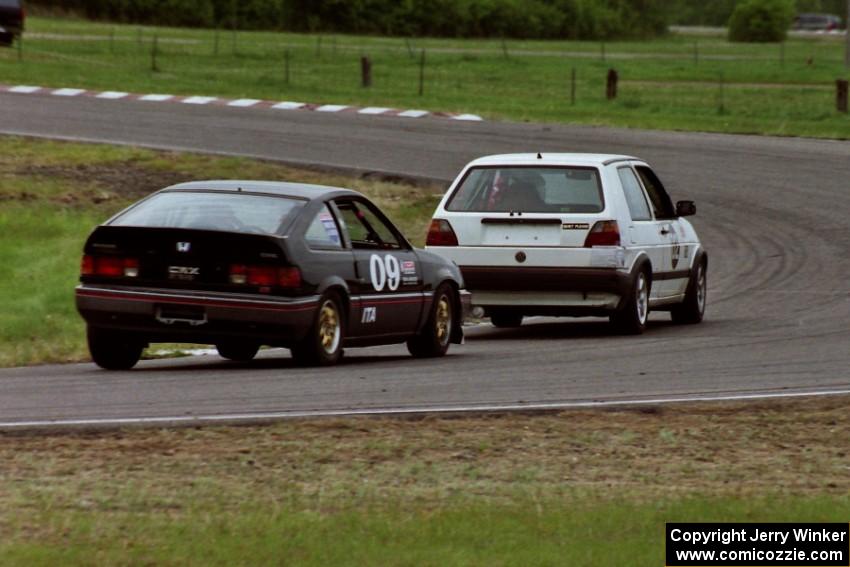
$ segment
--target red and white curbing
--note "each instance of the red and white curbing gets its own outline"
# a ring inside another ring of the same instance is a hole
[[[287,101],[273,101],[245,98],[233,99],[205,96],[182,96],[166,94],[138,94],[119,91],[96,91],[74,88],[54,88],[25,85],[0,85],[0,92],[19,94],[45,94],[61,97],[89,97],[104,100],[134,100],[146,102],[170,102],[194,105],[212,105],[242,108],[269,108],[275,110],[303,110],[327,113],[353,113],[372,116],[392,116],[411,118],[435,117],[461,121],[483,121],[480,116],[473,114],[459,114],[412,109],[408,110],[400,110],[382,107],[359,107],[347,105],[329,104],[324,105]]]

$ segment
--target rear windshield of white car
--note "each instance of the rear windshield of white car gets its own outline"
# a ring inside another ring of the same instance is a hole
[[[110,223],[114,226],[124,226],[191,229],[276,234],[306,202],[301,199],[242,193],[174,191],[159,193],[131,208]]]
[[[599,213],[604,209],[604,202],[598,169],[590,167],[484,167],[471,169],[451,197],[445,208],[450,211],[465,212]]]

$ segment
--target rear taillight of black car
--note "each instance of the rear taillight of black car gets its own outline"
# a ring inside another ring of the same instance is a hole
[[[262,266],[239,264],[231,264],[229,270],[229,283],[236,285],[242,285],[261,288],[261,290],[275,288],[292,289],[300,287],[302,282],[301,273],[297,267]]]
[[[95,276],[115,278],[124,277],[131,278],[135,278],[139,276],[139,259],[131,257],[90,255],[83,255],[81,263],[81,276]]]

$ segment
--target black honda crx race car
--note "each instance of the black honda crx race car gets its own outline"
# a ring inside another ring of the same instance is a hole
[[[170,186],[134,204],[95,229],[86,242],[76,300],[78,310],[87,323],[88,346],[95,364],[108,369],[129,369],[136,364],[148,343],[165,342],[214,344],[222,357],[239,361],[252,360],[261,345],[288,347],[295,359],[303,364],[328,365],[340,361],[344,347],[405,343],[413,357],[443,356],[451,343],[461,343],[463,311],[469,300],[458,267],[439,256],[414,248],[380,210],[364,196],[351,190],[302,184],[247,181],[200,181]]]

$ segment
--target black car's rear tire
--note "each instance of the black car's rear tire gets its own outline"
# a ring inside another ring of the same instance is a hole
[[[633,335],[642,334],[646,329],[649,312],[649,299],[651,287],[651,282],[647,269],[640,269],[635,276],[629,295],[619,310],[610,316],[610,321],[615,331],[620,334]]]
[[[707,297],[707,265],[704,259],[700,259],[689,281],[684,300],[681,304],[674,306],[671,310],[671,317],[674,323],[681,324],[695,324],[699,323],[703,320]]]
[[[88,327],[87,332],[88,347],[93,361],[102,368],[109,370],[128,370],[137,364],[145,347],[145,343],[137,338],[119,331],[100,329],[96,327]]]
[[[0,33],[0,46],[5,47],[9,47],[13,45],[14,39],[14,35],[10,33]]]
[[[314,316],[313,323],[305,338],[291,348],[292,356],[300,365],[327,366],[335,364],[340,360],[343,354],[343,348],[345,315],[343,311],[343,303],[337,293],[331,291],[324,294],[319,301],[319,307]]]
[[[407,347],[411,355],[417,358],[431,358],[444,356],[449,348],[452,332],[455,322],[455,308],[459,303],[456,297],[456,293],[448,284],[441,284],[434,293],[434,301],[432,305],[428,320],[420,333],[407,341]]]
[[[510,328],[519,327],[522,325],[523,315],[521,314],[508,311],[492,311],[489,316],[492,324],[498,328]]]
[[[245,342],[230,342],[226,343],[217,344],[216,348],[220,356],[233,361],[244,362],[250,361],[255,357],[259,350],[259,345],[255,343]]]

